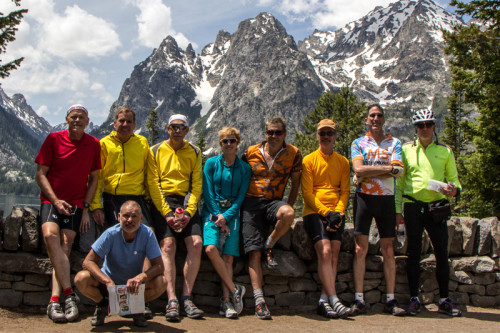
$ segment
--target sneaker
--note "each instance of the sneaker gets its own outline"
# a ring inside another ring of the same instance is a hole
[[[459,317],[463,314],[462,313],[459,309],[455,307],[454,303],[448,298],[446,298],[440,305],[439,303],[439,308],[438,312],[446,314],[453,317]]]
[[[265,249],[264,254],[264,258],[266,266],[270,269],[277,268],[278,264],[275,260],[273,253],[273,249],[271,248],[267,248],[269,249]]]
[[[224,316],[227,318],[233,319],[238,318],[238,314],[236,310],[234,308],[232,303],[228,301],[229,302],[223,302],[220,304],[220,308],[219,315]]]
[[[144,315],[145,314],[137,314],[133,315],[133,322],[135,326],[140,327],[145,327],[149,324],[148,323]]]
[[[327,318],[331,319],[338,318],[338,316],[337,314],[330,305],[329,302],[321,301],[318,303],[317,312],[318,314]]]
[[[355,316],[366,313],[366,304],[356,299],[349,309],[349,315],[351,316]]]
[[[268,308],[265,302],[261,302],[255,306],[255,315],[258,317],[256,318],[267,320],[272,318]]]
[[[413,297],[411,298],[410,299],[410,303],[408,308],[406,311],[408,315],[415,316],[419,313],[421,312],[421,304],[417,297]]]
[[[189,318],[194,319],[198,319],[203,317],[204,313],[204,311],[198,308],[193,302],[190,298],[185,298],[187,299],[181,300],[181,315],[186,316]]]
[[[145,303],[145,307],[144,316],[146,319],[146,320],[150,320],[154,317],[152,312],[150,308],[150,304],[149,303]]]
[[[339,301],[337,301],[332,307],[337,316],[343,319],[347,318],[350,314],[350,309],[346,307]]]
[[[75,321],[78,317],[78,308],[77,303],[79,303],[79,299],[74,295],[70,295],[66,297],[65,302],[65,317],[68,322],[70,322]]]
[[[180,321],[179,312],[179,303],[177,299],[171,299],[168,303],[166,310],[165,316],[167,321],[172,322],[178,322]]]
[[[246,291],[246,289],[244,286],[235,284],[236,288],[236,289],[235,293],[231,296],[231,301],[234,307],[234,308],[238,315],[243,311],[244,306],[243,301],[243,297]]]
[[[93,316],[91,320],[91,325],[94,326],[100,326],[104,324],[106,315],[107,315],[105,310],[104,307],[102,307],[98,305],[97,304],[93,315]]]
[[[385,303],[384,308],[384,312],[389,313],[395,316],[402,316],[406,315],[406,311],[403,308],[399,307],[399,305],[396,299],[394,299],[390,301]]]
[[[57,302],[50,302],[47,307],[47,314],[50,319],[54,322],[57,323],[62,323],[67,321],[67,320],[63,311],[62,310],[61,305]]]

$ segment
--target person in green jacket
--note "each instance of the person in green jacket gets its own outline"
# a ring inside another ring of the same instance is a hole
[[[440,143],[435,139],[436,119],[431,110],[421,110],[414,113],[412,122],[415,128],[417,138],[412,142],[403,145],[403,160],[404,168],[402,177],[397,180],[396,203],[396,215],[397,225],[405,223],[408,244],[407,251],[408,258],[407,265],[407,273],[410,292],[410,305],[407,311],[408,315],[415,315],[420,312],[421,306],[418,296],[418,291],[420,272],[420,259],[423,229],[426,229],[432,243],[436,260],[436,275],[440,293],[439,312],[454,316],[461,316],[461,311],[457,309],[449,297],[448,283],[449,277],[448,252],[448,231],[445,217],[436,222],[429,209],[429,204],[434,203],[448,197],[455,197],[459,192],[461,187],[459,182],[453,153],[449,147]]]

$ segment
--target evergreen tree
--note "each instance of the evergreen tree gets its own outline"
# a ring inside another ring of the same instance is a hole
[[[207,161],[207,157],[204,153],[206,150],[206,134],[204,129],[202,129],[198,136],[198,138],[196,142],[196,146],[199,148],[202,155],[202,167],[204,166],[206,159]]]
[[[352,141],[362,135],[364,128],[364,121],[365,103],[359,103],[356,97],[348,87],[342,87],[338,93],[333,93],[330,91],[325,92],[318,100],[317,105],[311,113],[307,114],[302,124],[305,129],[302,133],[296,133],[294,143],[300,150],[304,156],[317,149],[319,144],[316,138],[317,125],[320,120],[327,118],[331,119],[336,123],[338,135],[335,145],[336,152],[350,159],[350,149]]]
[[[4,13],[0,12],[0,55],[4,54],[7,48],[7,44],[15,40],[15,34],[18,29],[16,26],[20,24],[22,17],[28,12],[27,8],[14,11],[10,12],[8,15],[4,15]],[[22,57],[0,66],[0,78],[4,78],[9,76],[10,71],[17,69],[20,65],[24,58]],[[12,0],[16,6],[20,6],[21,0]],[[2,62],[0,59],[0,64]]]
[[[448,112],[444,119],[444,128],[442,140],[445,143],[450,147],[454,154],[456,161],[460,156],[460,155],[466,152],[470,139],[468,135],[470,132],[469,120],[470,110],[466,110],[463,105],[462,91],[460,89],[448,97]]]
[[[159,121],[158,112],[155,105],[150,110],[150,112],[146,120],[146,126],[148,133],[148,141],[150,146],[154,145],[155,143],[159,141],[160,133]]]
[[[462,198],[462,204],[468,214],[480,217],[495,215],[500,216],[500,152],[500,129],[498,125],[500,115],[500,2],[496,1],[480,0],[465,3],[461,1],[452,0],[450,4],[458,8],[456,12],[460,15],[468,15],[474,18],[471,25],[456,25],[451,32],[443,32],[446,44],[445,52],[454,56],[450,62],[453,82],[452,88],[457,92],[457,87],[462,87],[464,95],[464,102],[474,104],[479,114],[475,122],[470,122],[470,126],[467,130],[467,135],[473,136],[473,152],[458,158],[463,160],[460,177],[464,190]]]

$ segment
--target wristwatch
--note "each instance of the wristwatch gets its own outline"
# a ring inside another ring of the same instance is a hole
[[[91,206],[90,205],[88,202],[84,202],[83,207],[87,209]]]

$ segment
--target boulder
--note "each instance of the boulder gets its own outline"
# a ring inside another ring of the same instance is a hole
[[[426,272],[434,272],[436,268],[436,263],[434,254],[428,254],[430,255],[426,255],[422,260],[421,258],[420,264],[421,270],[425,271]]]
[[[24,280],[26,283],[39,286],[47,286],[51,278],[51,275],[37,274],[26,274]]]
[[[491,231],[492,228],[491,221],[486,219],[482,219],[484,220],[479,220],[477,226],[475,239],[474,250],[473,254],[476,254],[481,256],[485,255],[489,255],[491,252],[491,246],[492,242]]]
[[[366,270],[369,271],[383,271],[383,257],[380,255],[367,255],[366,260]]]
[[[9,272],[23,272],[41,274],[52,274],[52,265],[48,257],[29,253],[19,252],[21,253],[12,253],[0,252],[0,271]]]
[[[274,269],[270,269],[263,265],[263,274],[268,275],[276,275],[288,277],[299,277],[303,276],[306,272],[306,266],[304,263],[294,252],[275,249],[274,252],[275,259],[278,263],[278,267]]]
[[[193,289],[193,293],[198,294],[196,295],[213,296],[218,296],[221,288],[220,284],[208,281],[199,281],[197,280],[194,285]]]
[[[482,307],[491,307],[495,305],[496,301],[495,297],[491,296],[485,296],[475,295],[471,295],[470,298],[471,303],[475,306]]]
[[[45,291],[49,290],[49,287],[47,286],[40,286],[31,284],[21,281],[17,282],[14,282],[12,286],[12,289],[18,291]]]
[[[486,287],[486,294],[488,295],[495,296],[500,295],[500,282],[496,282],[496,283],[491,284]]]
[[[265,284],[263,290],[265,295],[269,297],[272,296],[288,292],[288,286],[286,285],[275,285]]]
[[[493,273],[478,273],[474,275],[474,283],[482,285],[487,285],[491,284],[495,282],[495,274]]]
[[[38,215],[39,211],[34,208],[26,206],[23,210],[22,235],[22,250],[25,252],[37,252],[39,249],[39,234]]]
[[[365,303],[372,304],[378,303],[381,301],[381,297],[382,295],[381,291],[374,289],[376,290],[371,290],[364,293],[364,297]]]
[[[495,258],[500,256],[500,223],[497,217],[489,217],[491,218],[484,219],[482,220],[486,220],[490,222],[491,226],[491,234],[492,242],[491,255],[494,259]]]
[[[460,221],[459,217],[451,217],[448,222],[448,252],[450,257],[462,255],[463,235],[462,227]]]
[[[318,285],[314,280],[305,278],[290,278],[289,282],[290,290],[291,291],[293,292],[298,291],[315,291],[318,289]]]
[[[291,251],[292,249],[292,229],[290,228],[276,243],[276,247],[287,251]]]
[[[337,272],[343,272],[352,270],[353,261],[354,255],[348,252],[340,252],[338,261],[337,266]]]
[[[475,256],[477,257],[473,257],[451,258],[451,266],[452,270],[459,271],[467,271],[471,272],[480,273],[493,272],[495,264],[494,260],[489,257],[483,256],[479,256],[481,257]]]
[[[273,284],[284,285],[288,285],[289,278],[288,277],[278,276],[269,276],[269,275],[264,277],[264,280],[266,284]]]
[[[462,226],[463,236],[463,254],[469,256],[474,253],[474,247],[476,232],[478,221],[478,219],[467,217],[461,217],[460,222]]]
[[[486,292],[486,288],[482,285],[478,285],[476,284],[474,285],[459,285],[457,290],[460,292],[465,292],[471,294],[476,294],[482,296],[484,296]]]
[[[23,212],[21,208],[22,207],[14,206],[11,213],[5,221],[4,230],[4,236],[3,249],[11,251],[17,251],[19,244],[19,238],[22,226],[23,220]]]
[[[346,223],[342,237],[341,251],[347,251],[353,253],[355,252],[355,242],[354,229],[354,225],[351,223]]]
[[[23,300],[23,293],[18,291],[15,291],[11,289],[0,289],[0,307],[10,307],[15,308],[19,306]]]
[[[316,260],[316,254],[313,245],[312,241],[308,235],[306,231],[302,220],[300,219],[295,221],[292,231],[291,241],[293,250],[298,255],[300,259],[305,260]]]
[[[292,306],[303,305],[305,301],[305,292],[289,292],[285,293],[279,294],[275,296],[276,305],[283,307],[283,306],[288,307]]]
[[[407,257],[405,256],[395,256],[396,270],[396,274],[400,274],[405,275],[407,274]]]
[[[450,292],[449,295],[452,300],[453,300],[455,304],[460,304],[469,305],[470,303],[470,299],[468,293],[462,292]],[[439,294],[437,294],[436,297],[436,304],[439,299]]]
[[[471,285],[474,284],[474,277],[472,273],[463,271],[456,271],[452,269],[451,271],[450,269],[450,279],[459,282],[459,283]]]

